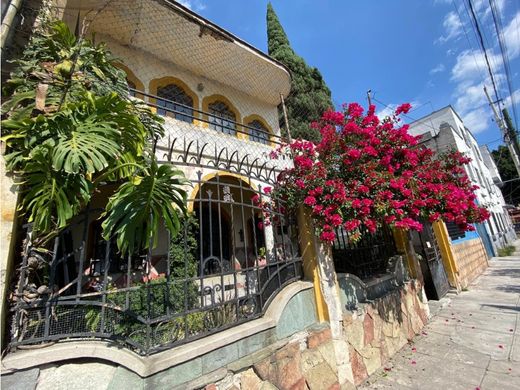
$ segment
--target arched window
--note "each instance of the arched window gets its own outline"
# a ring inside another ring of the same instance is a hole
[[[258,143],[268,144],[269,140],[269,132],[267,128],[263,125],[261,121],[255,119],[247,124],[248,127],[249,137],[251,141],[260,142]]]
[[[170,116],[185,122],[192,123],[193,119],[193,98],[188,95],[182,88],[174,84],[170,84],[157,89],[157,96],[164,99],[157,99],[157,111],[159,115]]]
[[[216,101],[209,104],[208,109],[210,115],[208,115],[209,125],[210,128],[224,133],[232,135],[236,135],[236,115],[224,102],[220,101]]]

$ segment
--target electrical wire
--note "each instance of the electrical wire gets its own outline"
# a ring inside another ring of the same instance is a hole
[[[474,25],[475,30],[477,34],[480,45],[483,52],[487,67],[488,73],[489,73],[495,95],[497,101],[500,101],[499,95],[492,68],[489,59],[484,43],[483,35],[477,18],[474,9],[473,5],[472,0],[468,0],[468,3]]]
[[[518,118],[514,100],[514,96],[510,66],[509,57],[507,51],[507,47],[504,36],[503,32],[503,28],[500,16],[498,12],[495,0],[489,0],[494,24],[497,35],[498,40],[502,58],[503,64],[504,69],[509,92],[511,99],[511,106],[515,123],[515,126],[518,130]]]

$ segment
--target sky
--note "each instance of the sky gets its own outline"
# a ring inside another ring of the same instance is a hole
[[[469,9],[463,0],[396,0],[392,1],[294,0],[271,0],[272,4],[296,53],[303,57],[308,64],[319,69],[332,92],[334,102],[339,108],[343,103],[356,102],[367,106],[366,92],[370,90],[379,114],[385,116],[401,103],[410,102],[414,108],[404,120],[410,122],[451,104],[480,143],[495,149],[502,143],[501,134],[485,96],[483,86],[493,95],[493,90],[485,59],[469,17]],[[502,104],[508,107],[513,118],[512,103],[520,120],[520,0],[494,0],[499,13],[509,66],[513,99],[510,93],[489,0],[472,0],[483,34],[484,42]],[[182,0],[181,3],[261,50],[267,53],[266,16],[267,0]]]

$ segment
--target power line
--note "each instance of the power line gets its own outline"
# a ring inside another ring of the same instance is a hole
[[[515,126],[518,130],[518,119],[516,109],[514,102],[514,98],[512,82],[510,67],[509,58],[507,51],[507,45],[506,45],[503,33],[503,27],[501,21],[500,15],[498,13],[495,0],[489,0],[490,5],[494,23],[503,62],[503,66],[505,71],[508,88],[511,99],[513,115],[515,122]]]
[[[384,106],[389,109],[393,110],[393,108],[389,105],[372,96],[372,100],[373,100]],[[406,114],[401,114],[402,116],[407,118],[415,122],[418,120]],[[439,130],[434,127],[434,126],[424,123],[424,125],[436,131]]]
[[[468,0],[469,7],[471,12],[472,19],[474,24],[480,45],[483,52],[484,56],[487,66],[488,72],[490,76],[495,95],[497,101],[500,100],[498,92],[497,87],[487,52],[485,48],[482,32],[477,18],[473,7],[472,0]]]
[[[466,30],[465,24],[462,21],[462,17],[457,6],[456,5],[454,0],[452,0],[452,4],[455,10],[456,11],[466,39],[471,50],[470,51],[476,66],[484,82],[485,80],[485,72],[483,72],[483,70],[481,66],[478,62],[475,55],[475,51],[473,50],[473,46]]]

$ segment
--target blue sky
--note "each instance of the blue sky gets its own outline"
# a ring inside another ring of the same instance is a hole
[[[483,92],[484,82],[492,90],[484,59],[462,0],[398,0],[394,1],[288,0],[273,0],[272,4],[290,40],[293,49],[311,65],[319,68],[332,92],[335,105],[356,101],[366,105],[366,90],[371,89],[379,112],[383,115],[390,111],[381,102],[393,108],[401,102],[411,102],[414,108],[409,117],[417,119],[451,103],[481,144],[488,143],[493,150],[499,145],[501,136]],[[500,14],[510,65],[514,99],[509,96],[504,69],[488,0],[472,0],[484,33],[485,43],[501,96],[508,107],[514,102],[520,121],[520,0],[495,0]],[[265,19],[267,0],[183,0],[181,3],[262,50],[267,52],[266,23]]]

